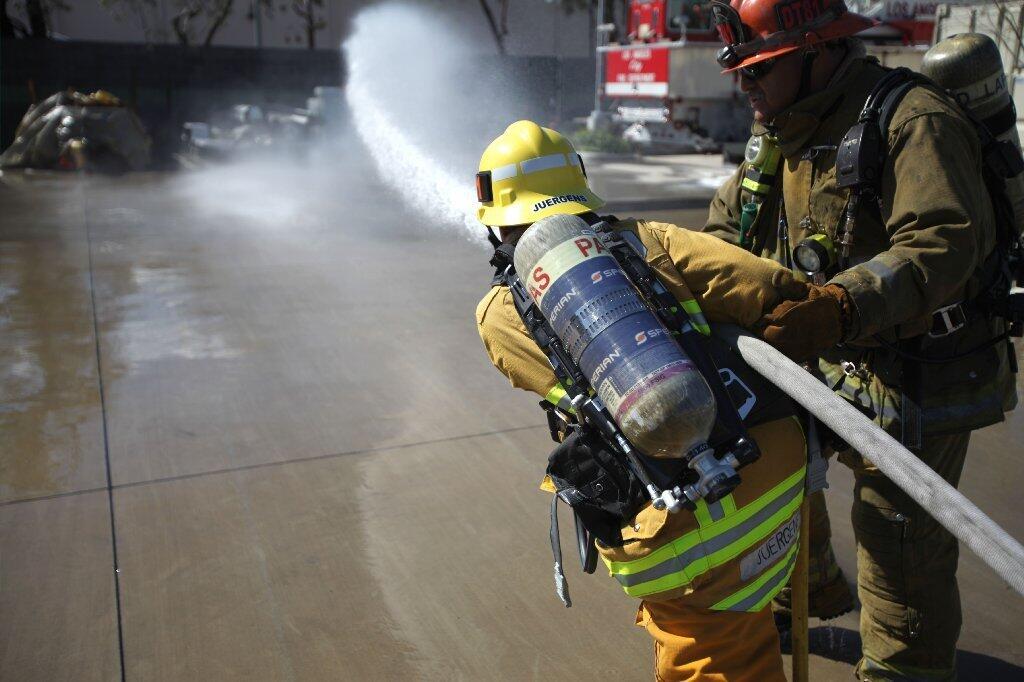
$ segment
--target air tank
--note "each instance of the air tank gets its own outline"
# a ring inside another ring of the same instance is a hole
[[[921,72],[949,92],[999,139],[1011,142],[1020,153],[1021,147],[1016,122],[1016,111],[1007,86],[1007,81],[998,47],[990,37],[977,33],[964,33],[951,36],[928,49],[923,59]],[[1018,232],[1024,231],[1024,172],[1007,180],[1007,193],[1013,206],[1015,222]]]
[[[592,228],[576,215],[554,215],[536,222],[523,235],[515,248],[515,268],[530,294],[629,442],[651,457],[682,457],[695,446],[706,442],[716,419],[716,404],[706,380],[665,327],[642,300],[612,255],[604,249]]]

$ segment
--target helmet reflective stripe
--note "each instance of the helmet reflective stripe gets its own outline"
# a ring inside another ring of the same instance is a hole
[[[656,549],[648,555],[634,560],[619,562],[604,560],[610,571],[630,596],[645,597],[685,586],[695,578],[718,566],[724,565],[772,535],[777,529],[791,521],[798,513],[803,498],[805,467],[800,468],[763,495],[745,506],[730,510],[723,505],[724,518],[708,521],[710,514],[706,515],[700,527]],[[763,575],[748,582],[744,589],[755,583],[763,583]],[[765,575],[774,575],[777,567],[773,566]],[[773,587],[773,596],[785,583]]]
[[[569,166],[582,167],[575,154],[568,162],[565,154],[553,154],[525,160],[519,164],[524,175],[554,168]],[[518,174],[516,164],[509,164],[492,170],[491,173],[492,183],[514,177]]]
[[[514,177],[518,174],[517,166],[514,164],[508,164],[491,170],[491,181],[496,182]]]
[[[523,120],[512,124],[488,146],[482,155],[479,166],[478,185],[486,185],[483,192],[478,191],[477,217],[484,225],[501,227],[530,224],[549,215],[583,213],[597,210],[605,203],[590,190],[581,160],[569,140],[554,130]]]
[[[523,174],[528,174],[554,168],[562,167],[569,165],[566,160],[565,154],[554,154],[522,161],[520,165],[522,169]]]
[[[747,38],[739,13],[726,2],[717,1],[712,3],[711,7],[713,23],[723,43],[729,46],[741,45]]]

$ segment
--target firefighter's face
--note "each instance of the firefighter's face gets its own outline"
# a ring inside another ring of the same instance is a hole
[[[755,80],[741,72],[740,81],[741,90],[748,96],[748,100],[753,112],[755,121],[764,124],[770,123],[775,116],[794,103],[799,92],[801,76],[801,57],[799,52],[793,52],[777,58],[769,71]]]

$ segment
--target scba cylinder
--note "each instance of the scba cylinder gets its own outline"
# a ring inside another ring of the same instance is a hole
[[[938,43],[928,50],[923,59],[921,72],[956,97],[957,101],[988,127],[989,131],[1000,140],[1012,142],[1019,154],[1021,147],[1016,122],[1016,110],[1010,95],[999,50],[995,42],[988,36],[976,33],[956,34]],[[1015,222],[1018,232],[1024,231],[1024,173],[1007,180],[1007,193],[1013,206]]]
[[[651,457],[682,457],[694,447],[706,442],[716,419],[716,404],[707,382],[666,328],[642,300],[612,255],[606,251],[592,228],[581,217],[558,214],[538,221],[525,232],[515,248],[515,267],[530,294],[629,442]]]

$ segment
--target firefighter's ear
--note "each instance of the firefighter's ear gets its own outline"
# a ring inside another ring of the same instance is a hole
[[[517,225],[519,226],[499,227],[498,230],[502,243],[516,243],[529,226],[530,225]]]

